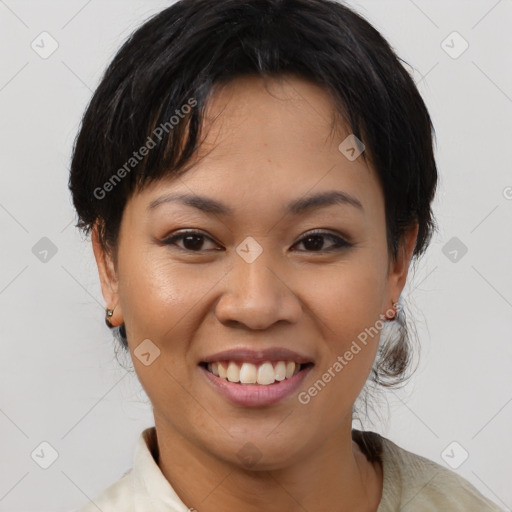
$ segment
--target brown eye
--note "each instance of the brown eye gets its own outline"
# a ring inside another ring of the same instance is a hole
[[[350,247],[353,245],[351,244],[341,237],[329,232],[319,231],[313,231],[303,236],[298,243],[303,244],[307,251],[314,252],[327,252]],[[330,240],[333,244],[325,249],[324,247],[325,240]]]
[[[212,240],[200,231],[193,230],[189,230],[174,235],[164,240],[163,243],[166,245],[173,245],[177,247],[181,250],[192,252],[198,252],[202,251],[206,240],[213,242]],[[180,242],[178,241],[182,241],[183,247],[179,246],[176,242]]]

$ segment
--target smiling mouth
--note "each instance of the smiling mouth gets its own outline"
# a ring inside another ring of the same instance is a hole
[[[199,365],[214,375],[228,382],[242,384],[258,384],[264,386],[272,385],[291,378],[307,368],[314,365],[311,363],[300,364],[293,361],[267,361],[260,364],[255,364],[248,362],[229,361],[203,362]]]

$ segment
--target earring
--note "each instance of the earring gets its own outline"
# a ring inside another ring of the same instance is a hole
[[[113,328],[114,327],[110,321],[110,319],[113,315],[115,308],[113,309],[106,308],[106,313],[105,320],[106,324],[109,328]]]
[[[398,302],[393,302],[392,308],[391,308],[393,311],[393,315],[392,317],[388,317],[387,313],[385,316],[386,320],[391,322],[392,321],[396,320],[398,314],[398,310],[396,309],[395,308],[395,304],[398,304]]]

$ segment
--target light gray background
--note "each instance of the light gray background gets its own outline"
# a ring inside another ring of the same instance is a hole
[[[84,109],[108,62],[131,31],[150,15],[171,4],[167,1],[103,0],[21,1],[0,0],[0,124],[1,136],[0,167],[0,318],[0,511],[65,511],[78,507],[94,497],[131,467],[134,445],[142,429],[153,424],[150,406],[136,378],[118,364],[111,335],[104,323],[104,306],[90,244],[72,227],[75,219],[67,187],[70,150]],[[422,347],[420,367],[406,388],[388,393],[389,413],[382,407],[383,421],[365,425],[410,450],[450,467],[441,455],[454,440],[459,444],[448,455],[457,462],[466,450],[470,456],[455,470],[507,511],[512,508],[512,389],[510,380],[512,357],[512,170],[512,65],[512,1],[375,0],[349,3],[375,25],[409,64],[432,116],[437,133],[440,186],[434,209],[441,229],[404,292],[415,319]],[[454,236],[469,250],[455,262],[442,251]],[[51,240],[58,252],[36,257],[32,248],[45,236]],[[47,52],[51,43],[44,31],[57,41],[58,49],[45,60],[31,48],[32,41]],[[50,462],[51,448],[40,443],[47,442],[58,452],[58,459],[46,470],[36,463]],[[456,35],[446,39],[455,30],[469,43],[469,48],[455,59],[464,42]]]

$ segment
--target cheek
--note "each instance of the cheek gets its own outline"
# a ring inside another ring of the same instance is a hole
[[[127,250],[120,269],[120,298],[134,366],[140,380],[151,399],[167,387],[180,388],[173,376],[180,382],[189,382],[193,377],[195,366],[193,341],[197,330],[204,316],[209,294],[219,279],[217,273],[210,271],[204,266],[180,263],[172,260],[164,249],[137,250],[135,244]],[[150,367],[150,372],[137,358],[137,348],[146,338],[153,342],[160,352],[154,363]]]
[[[193,336],[193,331],[198,321],[194,306],[198,306],[210,287],[211,277],[204,279],[191,269],[171,261],[169,257],[165,257],[165,251],[137,251],[135,242],[131,249],[127,249],[119,269],[121,278],[119,290],[123,314],[126,325],[134,369],[141,384],[156,410],[184,410],[187,406],[188,395],[183,393],[182,382],[186,387],[191,378],[190,372],[193,365],[186,364],[190,354],[190,340]],[[146,351],[150,353],[151,363],[146,365],[143,357],[140,357],[146,339],[152,343]]]
[[[317,404],[320,408],[328,406],[329,401],[348,406],[357,398],[369,374],[376,355],[382,326],[381,311],[382,298],[385,290],[385,275],[383,267],[370,264],[361,257],[355,262],[330,270],[324,274],[316,273],[314,292],[310,292],[310,305],[318,319],[318,324],[325,342],[325,349],[318,370],[320,379],[312,393],[317,394],[319,399]]]
[[[309,299],[315,314],[319,316],[326,328],[326,338],[340,349],[349,338],[355,337],[366,328],[374,325],[382,312],[381,308],[386,288],[386,276],[384,266],[367,257],[362,251],[356,254],[349,260],[339,265],[334,265],[329,268],[321,269],[315,272],[315,286],[310,288]]]
[[[165,251],[148,250],[144,251],[137,250],[135,246],[127,248],[119,267],[120,277],[119,293],[124,318],[134,338],[154,336],[161,339],[163,333],[171,329],[191,306],[195,302],[199,300],[201,290],[196,287],[194,277],[189,275],[189,271],[183,271],[183,266],[170,262],[170,258],[165,258]]]

